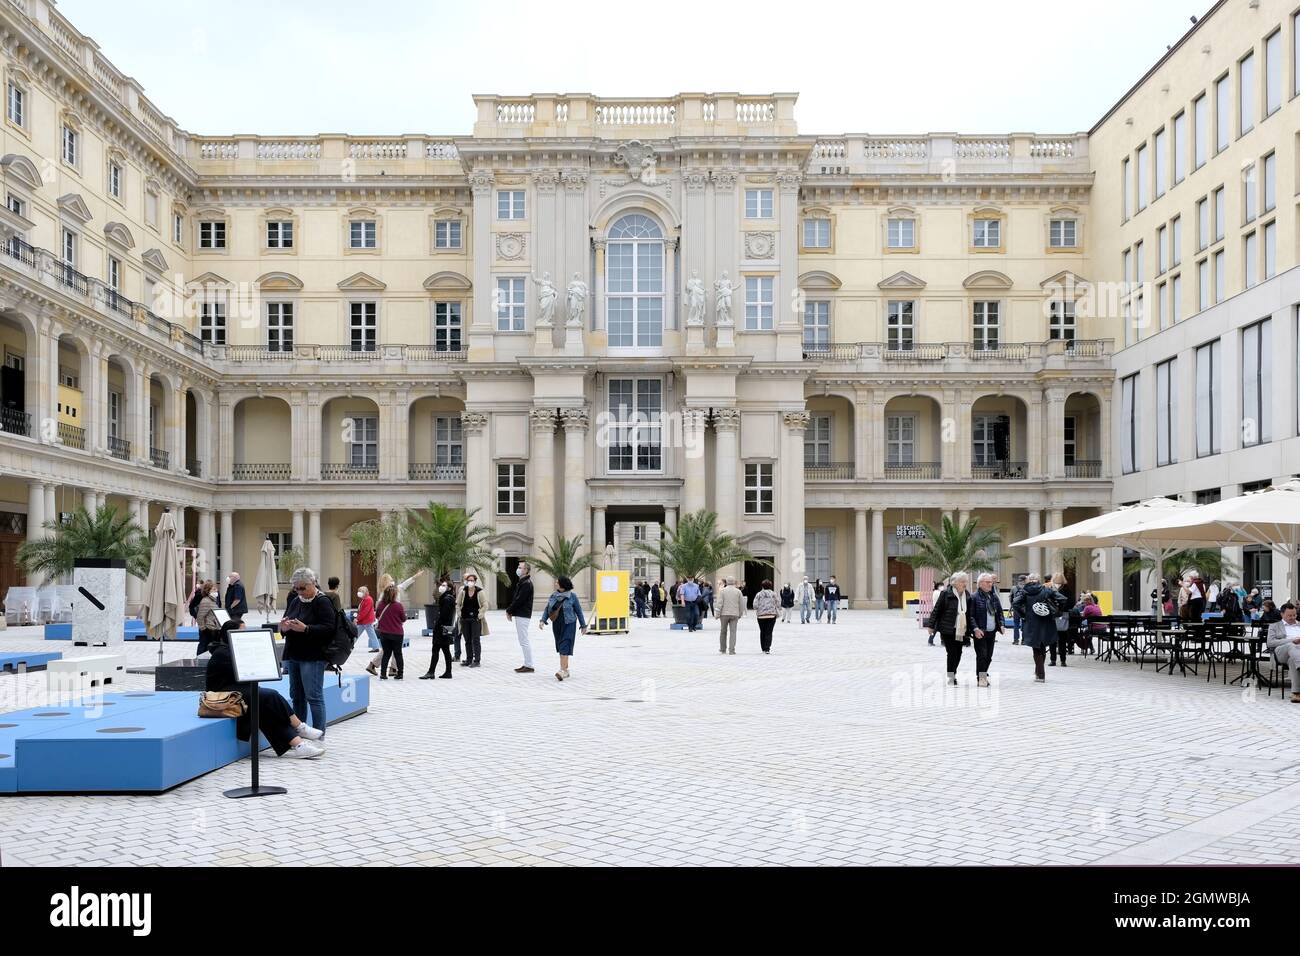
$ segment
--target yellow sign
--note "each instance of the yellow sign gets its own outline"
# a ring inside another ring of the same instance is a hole
[[[911,602],[919,602],[920,598],[920,591],[905,591],[901,593],[904,607]]]
[[[588,633],[619,633],[628,631],[630,572],[621,570],[613,571],[597,571],[594,619]]]
[[[1091,592],[1096,599],[1099,607],[1104,615],[1111,615],[1113,612],[1113,595],[1112,591],[1094,590]]]

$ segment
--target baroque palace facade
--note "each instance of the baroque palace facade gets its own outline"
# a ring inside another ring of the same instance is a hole
[[[319,573],[340,575],[348,591],[366,578],[348,546],[354,523],[433,500],[478,509],[507,558],[535,552],[544,540],[580,534],[600,547],[706,507],[756,555],[772,559],[777,579],[836,573],[855,607],[897,606],[912,574],[900,561],[919,523],[976,515],[1011,541],[1111,508],[1117,471],[1115,353],[1130,341],[1118,313],[1097,308],[1097,284],[1122,281],[1116,191],[1133,148],[1130,104],[1160,116],[1171,98],[1159,72],[1199,42],[1185,40],[1089,135],[802,135],[795,126],[795,95],[683,94],[667,98],[605,99],[585,94],[477,97],[473,133],[459,137],[201,136],[183,131],[45,0],[0,2],[6,93],[0,164],[7,204],[0,214],[0,338],[5,360],[0,436],[0,574],[14,578],[12,549],[78,504],[113,502],[152,527],[165,506],[221,573],[252,570],[262,540],[303,548]],[[1212,56],[1227,68],[1266,34],[1233,18],[1248,2],[1201,22],[1230,38]],[[1001,574],[1054,567],[1055,555],[1003,548]],[[1295,115],[1288,96],[1275,158],[1293,181]],[[1278,273],[1295,262],[1295,217],[1277,216]],[[1253,25],[1273,16],[1294,51],[1294,19],[1269,0],[1248,10]],[[1119,586],[1112,568],[1080,567],[1081,584]],[[1190,280],[1182,283],[1182,313],[1196,312]]]

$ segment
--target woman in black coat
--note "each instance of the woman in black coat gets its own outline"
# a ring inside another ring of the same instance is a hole
[[[956,672],[961,659],[963,647],[969,644],[976,625],[974,617],[974,603],[969,592],[969,575],[964,572],[959,572],[952,577],[949,585],[940,592],[926,625],[931,637],[937,632],[947,652],[947,684],[957,685]]]
[[[1056,646],[1059,639],[1055,621],[1056,617],[1069,608],[1066,598],[1054,589],[1044,586],[1038,574],[1030,574],[1026,583],[1015,598],[1015,610],[1021,615],[1023,643],[1032,648],[1035,667],[1035,682],[1045,682],[1045,661],[1048,649]]]

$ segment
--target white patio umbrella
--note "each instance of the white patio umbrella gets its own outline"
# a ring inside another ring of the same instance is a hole
[[[175,640],[181,612],[186,605],[182,568],[176,544],[176,528],[171,511],[164,511],[156,528],[149,573],[145,583],[146,631],[150,638],[160,641]],[[162,647],[160,642],[159,651],[160,664],[162,659]]]
[[[268,615],[275,610],[275,604],[277,585],[277,572],[274,546],[270,538],[262,542],[254,583],[254,597],[258,610]]]
[[[1173,516],[1184,515],[1199,508],[1193,503],[1158,497],[1140,502],[1014,543],[1009,547],[1036,547],[1045,546],[1061,549],[1084,549],[1126,547],[1155,562],[1156,568],[1162,568],[1164,560],[1170,555],[1192,546],[1214,544],[1213,540],[1201,539],[1180,542],[1175,546],[1171,543],[1151,542],[1144,539],[1143,531],[1151,524]],[[1163,617],[1163,607],[1157,602],[1157,620]]]
[[[1267,547],[1292,564],[1300,557],[1300,480],[1293,479],[1265,489],[1187,510],[1167,513],[1158,520],[1146,524],[1140,529],[1139,539],[1149,547],[1185,548],[1201,542],[1209,542],[1211,546],[1257,545]]]

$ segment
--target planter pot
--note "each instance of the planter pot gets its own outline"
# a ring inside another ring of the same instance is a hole
[[[677,604],[671,605],[674,623],[683,625],[687,624],[686,610],[684,606]]]
[[[438,611],[438,605],[434,603],[426,603],[424,605],[425,629],[432,634],[437,623]]]

